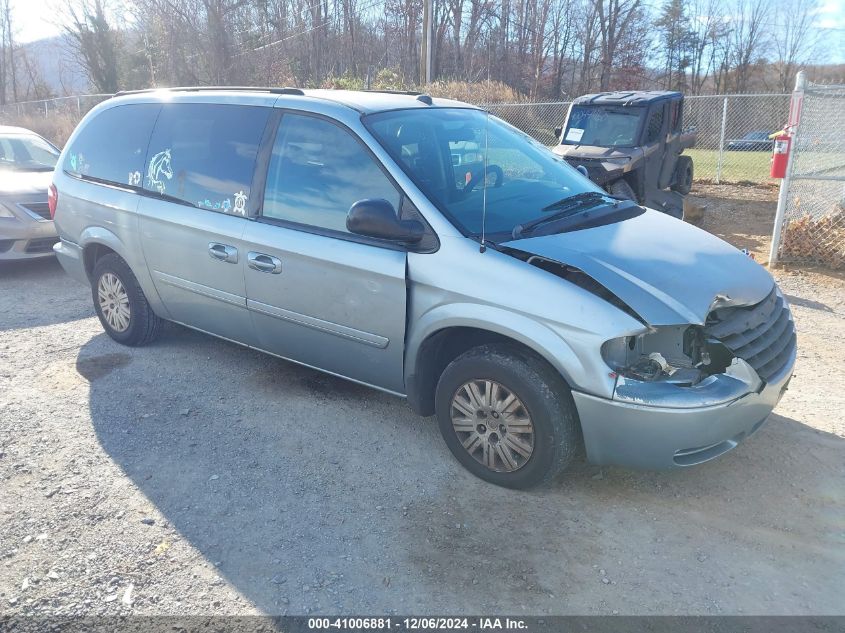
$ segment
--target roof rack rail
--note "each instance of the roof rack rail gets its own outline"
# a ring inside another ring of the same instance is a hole
[[[365,92],[377,93],[390,94],[401,95],[416,96],[424,94],[418,91],[408,90],[375,89],[369,89],[362,91]]]
[[[292,87],[267,87],[245,86],[190,86],[186,87],[151,88],[145,89],[120,91],[113,95],[115,97],[133,94],[140,94],[160,91],[177,92],[226,91],[241,91],[268,92],[272,94],[305,95],[304,91],[298,88]]]

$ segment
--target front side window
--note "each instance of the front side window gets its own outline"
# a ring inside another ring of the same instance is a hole
[[[102,111],[91,119],[67,148],[63,162],[63,170],[78,177],[87,177],[110,183],[134,186],[140,186],[145,156],[152,128],[160,109],[159,104],[129,104],[110,108]]]
[[[584,145],[604,147],[624,147],[636,145],[641,116],[643,112],[643,108],[635,108],[588,106],[573,106],[570,113],[562,142],[568,145]]]
[[[360,200],[372,198],[387,199],[395,209],[399,208],[400,194],[362,143],[348,131],[324,119],[296,114],[284,114],[278,129],[269,165],[262,215],[268,218],[278,219],[330,230],[346,232],[346,217],[351,206]]]
[[[465,234],[480,236],[482,226],[482,215],[486,215],[486,232],[489,237],[507,240],[516,226],[551,214],[548,207],[580,193],[602,191],[564,161],[529,136],[495,117],[475,109],[433,108],[429,110],[411,109],[372,114],[364,118],[365,123],[380,143],[429,199]]]
[[[258,150],[271,110],[267,107],[196,103],[174,103],[163,105],[152,135],[143,174],[143,187],[150,192],[173,198],[197,207],[219,212],[245,216]]]
[[[55,148],[42,138],[33,134],[12,134],[0,136],[0,170],[21,171],[52,171],[59,157],[59,153]]]

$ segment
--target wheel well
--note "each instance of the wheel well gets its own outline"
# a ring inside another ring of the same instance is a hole
[[[493,343],[503,343],[547,363],[545,359],[534,350],[519,341],[498,333],[483,329],[468,327],[451,327],[437,331],[424,340],[419,349],[413,375],[408,376],[407,384],[408,401],[413,410],[423,416],[433,415],[435,411],[435,392],[440,376],[448,365],[456,358],[468,350],[481,345]]]
[[[116,254],[116,252],[110,248],[101,244],[95,243],[85,247],[83,251],[83,261],[86,273],[90,281],[96,262],[105,255],[112,254]]]

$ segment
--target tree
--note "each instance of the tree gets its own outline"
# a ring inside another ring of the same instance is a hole
[[[775,66],[778,77],[778,90],[785,93],[792,90],[797,72],[813,53],[818,43],[819,31],[812,22],[819,7],[817,0],[780,0],[774,12],[779,35],[774,39],[774,48],[776,56]]]
[[[764,24],[769,12],[768,0],[739,0],[736,7],[736,13],[731,22],[732,32],[732,55],[734,79],[734,90],[738,93],[747,92],[752,67],[762,53],[765,42]]]
[[[103,93],[113,93],[119,90],[118,52],[117,34],[112,28],[106,15],[103,0],[81,0],[67,3],[67,8],[70,24],[66,28],[66,32],[87,72],[90,81],[95,91]]]
[[[600,45],[601,55],[599,88],[604,91],[610,88],[617,51],[620,42],[636,18],[641,17],[640,9],[640,0],[594,0],[596,8],[600,38]]]

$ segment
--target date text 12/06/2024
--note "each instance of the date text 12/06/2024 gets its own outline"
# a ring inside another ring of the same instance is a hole
[[[413,631],[480,630],[519,630],[524,631],[528,629],[528,625],[524,619],[505,617],[409,617],[401,618],[379,617],[339,617],[335,618],[308,618],[308,630],[345,631],[376,631],[399,630]]]

